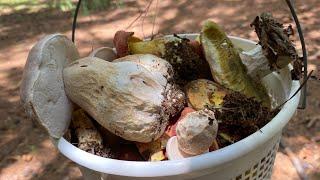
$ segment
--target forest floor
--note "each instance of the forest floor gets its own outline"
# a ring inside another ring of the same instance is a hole
[[[46,9],[31,10],[27,7],[13,11],[0,9],[0,140],[0,180],[15,179],[83,179],[81,173],[76,164],[67,159],[57,151],[44,131],[27,118],[20,104],[19,89],[23,68],[30,50],[37,41],[45,35],[57,32],[71,36],[72,13]],[[163,0],[158,3],[158,12],[154,28],[154,33],[170,34],[177,33],[199,32],[202,22],[206,19],[211,19],[223,26],[228,34],[258,41],[253,29],[249,25],[256,16],[262,12],[268,11],[273,13],[275,17],[286,24],[292,23],[288,9],[284,1],[272,0],[268,1],[258,0],[230,0],[217,2],[213,1],[200,0],[191,2],[186,0],[177,1]],[[153,27],[153,22],[156,3],[149,9],[149,14],[143,21],[139,20],[128,29],[127,26],[146,8],[146,1],[126,1],[122,7],[112,7],[104,11],[91,12],[89,16],[80,16],[76,33],[76,44],[83,57],[93,49],[103,46],[112,46],[112,37],[117,30],[124,29],[134,31],[138,37],[150,37]],[[307,109],[299,110],[283,131],[283,141],[287,147],[291,149],[294,155],[299,158],[306,174],[312,179],[320,179],[320,92],[319,94],[320,84],[319,80],[311,79],[308,84]],[[300,20],[303,26],[309,57],[309,70],[313,70],[319,79],[320,61],[320,1],[316,0],[297,1],[296,6]],[[299,179],[299,175],[283,148],[280,148],[277,154],[272,180],[290,179]],[[301,49],[296,36],[296,47]]]

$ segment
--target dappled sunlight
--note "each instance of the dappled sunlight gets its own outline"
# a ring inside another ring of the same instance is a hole
[[[57,157],[58,153],[57,151],[52,152],[52,145],[49,145],[48,142],[51,143],[48,139],[41,143],[41,145],[36,147],[38,149],[32,149],[34,150],[18,155],[16,155],[12,158],[16,159],[16,161],[8,166],[2,169],[1,173],[0,174],[0,179],[30,179],[38,174],[39,174],[43,173],[45,169],[44,169],[46,165],[48,165],[54,161]]]
[[[308,34],[311,34],[309,35],[311,39],[315,39],[319,40],[320,38],[320,31],[318,30],[311,30],[313,31],[308,31]]]
[[[0,137],[2,139],[0,143],[0,147],[4,147],[4,145],[16,138],[17,138],[18,134],[14,132],[8,132],[5,134],[1,134]],[[8,119],[4,119],[3,121],[8,121],[8,120],[10,121],[11,120],[9,116]]]
[[[67,172],[67,176],[71,178],[69,179],[82,179],[82,177],[81,172],[79,168],[75,166],[71,167],[68,167]],[[68,165],[71,163],[67,164]],[[62,169],[61,170],[62,172]]]
[[[20,104],[19,90],[23,69],[29,52],[39,39],[47,35],[58,32],[71,37],[72,11],[65,12],[41,7],[35,10],[9,8],[8,10],[0,11],[0,110],[1,117],[0,126],[0,179],[81,179],[81,174],[77,165],[61,155],[54,146],[44,130],[27,118]],[[258,39],[254,30],[250,25],[254,18],[262,12],[270,11],[286,26],[291,24],[295,27],[285,1],[272,0],[268,1],[262,0],[235,0],[215,1],[199,0],[195,1],[183,0],[176,1],[168,0],[159,1],[157,15],[154,23],[156,0],[152,5],[147,15],[142,15],[130,28],[126,28],[145,10],[148,1],[131,1],[120,8],[113,7],[102,11],[91,12],[88,16],[84,16],[82,11],[78,18],[75,43],[82,57],[86,56],[94,49],[104,46],[113,47],[113,37],[116,31],[121,30],[133,31],[138,38],[149,37],[155,34],[192,33],[199,33],[202,23],[207,19],[214,21],[223,27],[227,34],[249,39],[257,42]],[[308,82],[308,105],[306,111],[299,110],[296,115],[290,122],[283,132],[285,140],[296,155],[306,164],[308,173],[319,170],[320,158],[320,145],[311,139],[320,136],[319,132],[320,124],[318,119],[312,126],[308,126],[312,119],[318,118],[320,105],[319,81],[313,79]],[[309,58],[308,71],[314,70],[314,75],[320,76],[320,4],[318,0],[308,0],[306,1],[296,1],[297,12],[304,32]],[[282,150],[277,154],[275,172],[273,178],[276,180],[288,177],[298,177],[294,167],[286,154]],[[300,55],[301,47],[297,33],[292,38]]]
[[[55,147],[53,143],[52,144],[52,140],[48,139],[44,140],[41,144],[41,147],[44,148],[54,148]]]
[[[309,63],[308,66],[308,70],[310,71],[314,71],[316,73],[318,71],[318,67],[314,64]]]
[[[0,175],[0,179],[30,179],[34,176],[33,175],[39,172],[41,173],[43,170],[43,164],[40,162],[33,162],[31,167],[27,164],[30,162],[26,162],[22,160],[18,161],[3,169]]]

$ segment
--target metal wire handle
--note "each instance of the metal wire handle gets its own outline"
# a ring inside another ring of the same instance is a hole
[[[306,108],[306,104],[307,86],[307,80],[308,72],[307,67],[308,69],[307,52],[305,42],[302,30],[296,13],[292,3],[291,0],[286,0],[286,2],[289,8],[296,25],[298,32],[301,45],[303,54],[303,75],[303,81],[305,81],[305,85],[303,87],[301,92],[302,92],[299,104],[299,109],[304,109]]]
[[[307,67],[308,63],[307,58],[307,54],[304,37],[303,34],[296,12],[292,3],[291,0],[285,0],[289,8],[294,21],[296,25],[300,41],[302,49],[303,55],[302,60],[303,58],[303,82],[305,82],[305,83],[301,91],[302,92],[300,101],[298,109],[304,109],[306,108],[306,104],[307,86],[307,80],[308,72]],[[72,42],[75,42],[75,33],[78,14],[81,5],[81,1],[83,0],[79,0],[77,4],[73,20],[72,29]]]
[[[81,5],[81,0],[79,0],[77,4],[73,20],[72,29],[72,40],[73,44],[75,40],[75,35],[76,25],[78,13]]]

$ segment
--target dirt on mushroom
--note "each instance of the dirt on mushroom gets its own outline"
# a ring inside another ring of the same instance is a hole
[[[257,16],[254,20],[250,25],[255,28],[255,31],[259,39],[259,43],[262,47],[263,53],[267,58],[269,62],[269,66],[271,70],[281,69],[286,66],[289,62],[293,61],[293,70],[291,71],[292,75],[292,79],[297,80],[301,79],[303,66],[302,58],[299,58],[299,56],[292,41],[290,40],[290,36],[294,35],[294,30],[290,24],[287,28],[281,23],[274,18],[271,13],[261,13],[261,15]]]
[[[212,79],[210,69],[208,64],[199,54],[197,49],[195,45],[190,44],[190,39],[182,38],[177,35],[182,41],[173,41],[165,43],[165,53],[162,58],[167,60],[172,65],[174,70],[176,73],[176,77],[175,77],[179,84],[186,84],[187,81],[204,78],[207,79]]]
[[[222,106],[217,108],[213,107],[207,107],[214,112],[217,119],[219,123],[219,134],[218,139],[219,147],[224,147],[229,144],[236,142],[248,136],[261,129],[265,125],[279,112],[279,108],[273,109],[275,110],[270,110],[254,99],[253,98],[249,98],[242,94],[237,92],[233,92],[226,95],[223,100]]]

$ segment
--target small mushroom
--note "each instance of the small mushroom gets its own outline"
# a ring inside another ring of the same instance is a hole
[[[98,58],[92,57],[88,57],[76,61],[64,69],[64,79],[65,89],[68,97],[87,112],[100,124],[111,132],[127,140],[142,142],[150,142],[160,137],[163,133],[168,123],[169,118],[179,113],[185,104],[184,93],[175,86],[169,80],[165,83],[158,80],[153,73],[142,65],[131,61],[117,62],[108,62]],[[168,65],[168,72],[170,67]]]
[[[213,112],[206,110],[202,110],[189,113],[180,121],[178,123],[176,131],[177,135],[170,138],[167,144],[167,149],[166,147],[167,154],[169,159],[181,159],[181,158],[193,156],[205,153],[205,152],[209,152],[209,149],[216,138],[218,129],[218,124],[214,116]]]
[[[24,69],[20,91],[21,102],[29,117],[36,120],[48,131],[49,135],[55,138],[59,138],[63,136],[69,125],[71,118],[73,106],[65,94],[62,73],[64,67],[69,63],[79,58],[79,54],[74,44],[66,36],[59,34],[53,34],[43,38],[31,49]]]
[[[73,112],[72,121],[72,126],[75,130],[75,135],[77,136],[78,140],[78,147],[83,150],[89,152],[93,149],[97,150],[98,149],[102,149],[103,147],[103,142],[102,137],[96,128],[93,124],[90,119],[82,109],[80,109]]]
[[[192,112],[187,114],[186,117],[179,122],[176,130],[178,143],[180,150],[188,154],[194,155],[198,155],[203,153],[207,151],[216,137],[217,136],[218,126],[217,120],[216,120],[212,111],[206,110],[199,110],[201,111]]]
[[[117,58],[117,56],[115,52],[112,48],[106,47],[102,47],[97,49],[96,49],[89,54],[89,57],[96,57],[110,62]]]
[[[113,43],[117,53],[117,57],[122,57],[126,56],[130,54],[129,51],[129,43],[134,42],[138,42],[142,41],[142,40],[134,36],[134,32],[128,32],[121,30],[116,32],[113,39]]]
[[[188,113],[196,111],[190,107],[185,107],[181,113],[180,117],[177,118],[177,117],[175,117],[176,119],[175,120],[177,121],[173,121],[174,123],[168,126],[166,130],[166,133],[169,137],[176,136],[176,129],[178,122],[182,120]]]

